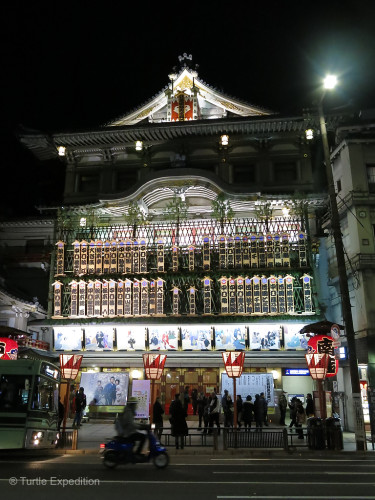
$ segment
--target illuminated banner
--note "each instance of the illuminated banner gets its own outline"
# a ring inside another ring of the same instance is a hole
[[[133,315],[137,316],[140,315],[140,283],[139,281],[135,279],[133,283]]]
[[[253,313],[256,314],[260,314],[262,313],[261,302],[261,281],[259,277],[260,276],[253,276],[251,280],[253,284]]]
[[[78,315],[82,317],[86,315],[86,282],[82,280],[78,282],[79,292],[79,298]]]
[[[132,397],[136,397],[138,400],[135,416],[137,418],[148,418],[150,410],[150,399],[151,395],[150,386],[151,385],[150,380],[132,380]]]
[[[148,311],[149,303],[149,281],[143,278],[141,282],[141,315],[146,316],[150,313]]]
[[[306,234],[302,232],[298,234],[298,243],[299,259],[300,267],[305,267],[307,266],[307,262],[306,241]]]
[[[117,349],[120,350],[132,351],[139,350],[145,350],[146,330],[144,326],[134,326],[131,325],[127,326],[122,326],[116,327],[117,339]]]
[[[279,313],[286,313],[286,297],[285,292],[286,290],[284,278],[282,276],[278,276],[277,281],[278,304],[278,309]]]
[[[215,333],[214,337],[215,341],[215,348],[218,350],[245,349],[246,345],[246,336],[247,334],[246,327],[242,325],[230,325],[225,324],[221,325],[215,325]]]
[[[249,245],[249,241],[247,236],[243,236],[242,241],[242,253],[243,267],[245,268],[249,268],[250,266],[250,258]]]
[[[65,259],[64,255],[64,251],[65,243],[62,241],[58,241],[56,244],[57,248],[56,253],[56,272],[55,276],[64,276],[64,259]]]
[[[234,267],[234,241],[232,237],[228,235],[227,240],[227,266],[229,269],[233,269]]]
[[[211,285],[212,281],[209,277],[205,277],[202,281],[204,286],[203,292],[204,306],[204,314],[209,315],[211,314]]]
[[[284,278],[285,282],[286,296],[287,309],[287,313],[290,314],[294,314],[295,311],[294,306],[294,289],[293,282],[294,278],[292,276],[288,275]]]
[[[210,240],[209,236],[204,236],[203,241],[203,250],[202,248],[203,254],[203,270],[207,271],[210,270]]]
[[[281,341],[281,326],[272,324],[258,325],[253,324],[249,328],[250,344],[250,348],[256,350],[279,350]]]
[[[266,248],[266,259],[267,267],[269,268],[273,268],[275,264],[274,259],[274,243],[272,234],[267,234],[266,237],[265,250]]]
[[[299,332],[306,324],[292,323],[287,323],[283,324],[284,336],[284,345],[286,350],[306,350],[308,345],[308,337],[299,333]]]
[[[250,237],[250,249],[251,263],[251,267],[253,268],[257,268],[259,263],[258,258],[257,235],[253,234]]]
[[[244,280],[245,279],[240,276],[236,278],[237,292],[237,313],[240,314],[245,314],[245,310],[244,289]]]
[[[86,372],[82,372],[80,385],[84,387],[87,401],[92,405],[99,406],[123,406],[127,403],[127,398],[129,382],[129,374],[124,372],[102,372],[96,373]],[[106,411],[104,408],[100,411]]]
[[[282,238],[281,246],[282,262],[282,266],[285,267],[290,267],[290,258],[289,239],[289,235],[287,234],[282,234],[281,238]]]
[[[252,281],[248,276],[245,280],[245,303],[246,313],[248,314],[252,314],[253,312],[253,296],[252,285]]]
[[[228,291],[228,280],[226,277],[222,277],[219,281],[220,285],[221,305],[221,313],[224,314],[228,314],[229,312]]]
[[[218,237],[219,259],[219,268],[224,270],[227,266],[227,260],[226,245],[226,241],[225,236],[222,235]]]
[[[173,272],[177,272],[178,270],[178,247],[175,245],[173,245],[172,248],[172,270]]]
[[[242,241],[240,236],[239,235],[235,235],[234,240],[234,265],[236,269],[242,268]]]
[[[156,314],[159,316],[164,315],[164,280],[160,278],[157,278],[156,283],[157,286],[156,291]]]
[[[80,242],[81,247],[80,264],[80,274],[87,274],[88,258],[88,243],[84,240]]]
[[[86,310],[87,316],[92,317],[94,316],[94,282],[90,280],[87,284],[87,303]]]
[[[118,273],[123,274],[125,273],[125,242],[123,241],[119,241],[118,244]]]
[[[231,314],[235,314],[236,312],[237,301],[236,290],[236,283],[235,279],[231,278],[229,280],[229,313]]]
[[[140,251],[139,242],[136,240],[134,240],[133,243],[133,271],[136,275],[137,274],[140,272]]]
[[[141,239],[140,244],[139,250],[140,252],[140,272],[143,273],[147,273],[147,248],[146,241],[143,239]]]
[[[127,278],[124,282],[124,316],[128,316],[132,315],[132,281],[128,279]]]
[[[110,252],[110,272],[113,273],[117,273],[118,258],[118,254],[117,241],[113,240],[111,241]]]
[[[273,235],[274,247],[274,257],[275,267],[281,267],[282,265],[282,257],[281,242],[281,238],[279,234],[275,234]]]
[[[259,263],[259,267],[262,268],[266,267],[266,262],[265,243],[265,239],[263,235],[259,235],[258,240]]]
[[[17,360],[18,350],[18,345],[16,341],[12,339],[8,338],[0,338],[0,359],[3,360]],[[3,397],[2,401],[4,404],[6,392],[1,388],[3,395],[0,391],[0,393]],[[9,390],[11,390],[11,387],[9,387]]]
[[[196,315],[196,288],[192,287],[191,286],[188,290],[189,298],[189,315]]]
[[[80,253],[81,249],[80,242],[77,240],[73,242],[73,274],[75,275],[79,275],[80,273]]]
[[[102,302],[101,315],[104,316],[108,316],[109,308],[109,286],[108,282],[104,280],[102,284]]]
[[[124,314],[124,289],[125,289],[123,280],[119,280],[117,286],[117,293],[116,302],[117,316],[123,316]]]
[[[189,246],[188,251],[188,261],[189,271],[194,271],[195,267],[195,247],[193,246]]]
[[[314,353],[322,354],[328,354],[329,358],[327,373],[326,377],[332,377],[337,374],[338,368],[339,363],[335,356],[334,347],[334,339],[329,335],[321,334],[323,335],[316,335],[308,340],[308,354],[316,354]]]
[[[132,272],[132,241],[128,239],[127,239],[125,243],[125,274],[131,274]]]
[[[71,288],[71,299],[70,316],[74,317],[79,315],[78,314],[78,284],[76,281],[72,281],[69,285]]]
[[[278,297],[277,284],[277,280],[275,276],[271,276],[268,278],[269,286],[269,293],[270,309],[270,313],[273,314],[277,314],[278,312]]]
[[[172,122],[176,121],[180,121],[193,120],[194,112],[193,114],[194,108],[194,103],[193,98],[182,93],[177,96],[171,100],[171,120]]]
[[[111,245],[109,241],[105,241],[103,247],[103,272],[104,274],[108,274],[110,271],[110,265],[111,249]]]
[[[262,276],[261,283],[261,293],[262,309],[262,313],[265,314],[269,314],[270,310],[269,309],[269,294],[268,279],[264,276]]]
[[[149,346],[150,350],[177,350],[178,346],[178,327],[170,325],[159,325],[149,327]]]
[[[299,279],[302,279],[303,285],[304,305],[305,313],[310,315],[313,311],[312,296],[311,287],[311,283],[312,277],[306,274],[305,274]]]
[[[101,316],[101,293],[102,285],[101,281],[97,280],[95,280],[94,285],[94,316]]]
[[[162,239],[159,239],[157,243],[157,271],[160,272],[164,272],[164,243]]]
[[[52,286],[54,289],[54,311],[53,318],[61,318],[62,316],[62,289],[63,285],[61,282],[57,281],[52,284]]]
[[[179,315],[179,294],[181,290],[177,287],[173,287],[171,291],[172,291],[172,311],[173,315]]]
[[[212,350],[211,339],[211,327],[204,325],[198,325],[196,326],[190,326],[182,327],[181,331],[182,341],[182,350]]]
[[[95,269],[95,273],[98,274],[102,274],[102,259],[103,261],[102,252],[102,241],[98,240],[96,243],[96,254]]]
[[[96,245],[95,241],[90,241],[88,248],[88,274],[95,274],[95,269],[96,251]]]
[[[87,351],[92,351],[113,350],[113,344],[114,332],[113,327],[108,327],[100,325],[96,326],[89,326],[85,327],[85,347]]]
[[[108,316],[112,317],[116,316],[116,285],[117,285],[116,281],[115,281],[111,279],[108,283],[109,297]]]
[[[156,282],[155,280],[151,280],[150,283],[150,287],[149,306],[149,313],[150,315],[154,315],[156,312]]]
[[[54,346],[55,350],[73,351],[82,349],[82,332],[81,328],[72,327],[64,326],[56,327],[53,329],[54,333]]]
[[[245,373],[236,379],[236,393],[241,396],[245,402],[247,395],[251,395],[254,402],[255,399],[255,395],[263,392],[269,407],[273,407],[275,405],[274,394],[274,383],[272,374],[260,373]],[[228,393],[233,395],[233,381],[228,377],[226,373],[222,373],[221,386],[221,394],[223,394],[225,389],[228,390]]]

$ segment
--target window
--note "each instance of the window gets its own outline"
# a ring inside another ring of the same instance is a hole
[[[36,410],[46,410],[50,412],[54,412],[58,410],[58,385],[55,381],[48,380],[42,377],[37,377],[35,384],[32,402],[31,409]]]
[[[0,376],[0,411],[19,412],[26,412],[29,398],[30,386],[30,379],[21,375],[6,375],[4,374]]]
[[[337,179],[336,186],[338,194],[340,192],[341,192],[342,189],[341,180],[340,178],[338,181]]]
[[[274,164],[274,179],[276,182],[285,184],[289,182],[293,182],[297,180],[297,167],[296,162],[278,162]]]

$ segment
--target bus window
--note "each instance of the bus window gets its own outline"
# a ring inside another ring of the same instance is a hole
[[[26,412],[29,398],[30,388],[30,380],[21,375],[8,375],[2,374],[0,377],[0,411],[19,412]]]
[[[31,408],[31,409],[36,410],[46,410],[50,412],[57,412],[57,400],[56,396],[58,389],[58,384],[54,381],[45,379],[41,377],[36,377]]]

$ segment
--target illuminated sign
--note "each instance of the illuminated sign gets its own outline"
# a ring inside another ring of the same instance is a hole
[[[18,345],[16,341],[12,339],[8,338],[0,338],[0,359],[5,360],[15,360],[17,359],[18,349]]]
[[[308,369],[298,368],[286,368],[285,371],[284,375],[287,376],[309,376],[310,374],[309,370]]]

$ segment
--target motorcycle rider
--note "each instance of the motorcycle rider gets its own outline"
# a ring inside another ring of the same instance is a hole
[[[142,458],[141,452],[147,436],[139,431],[148,429],[148,426],[135,422],[135,414],[137,406],[138,400],[137,398],[132,396],[128,400],[127,404],[124,409],[123,413],[119,415],[118,419],[116,423],[116,429],[120,437],[126,438],[126,440],[135,443],[139,440],[139,443],[135,454],[138,459]]]

